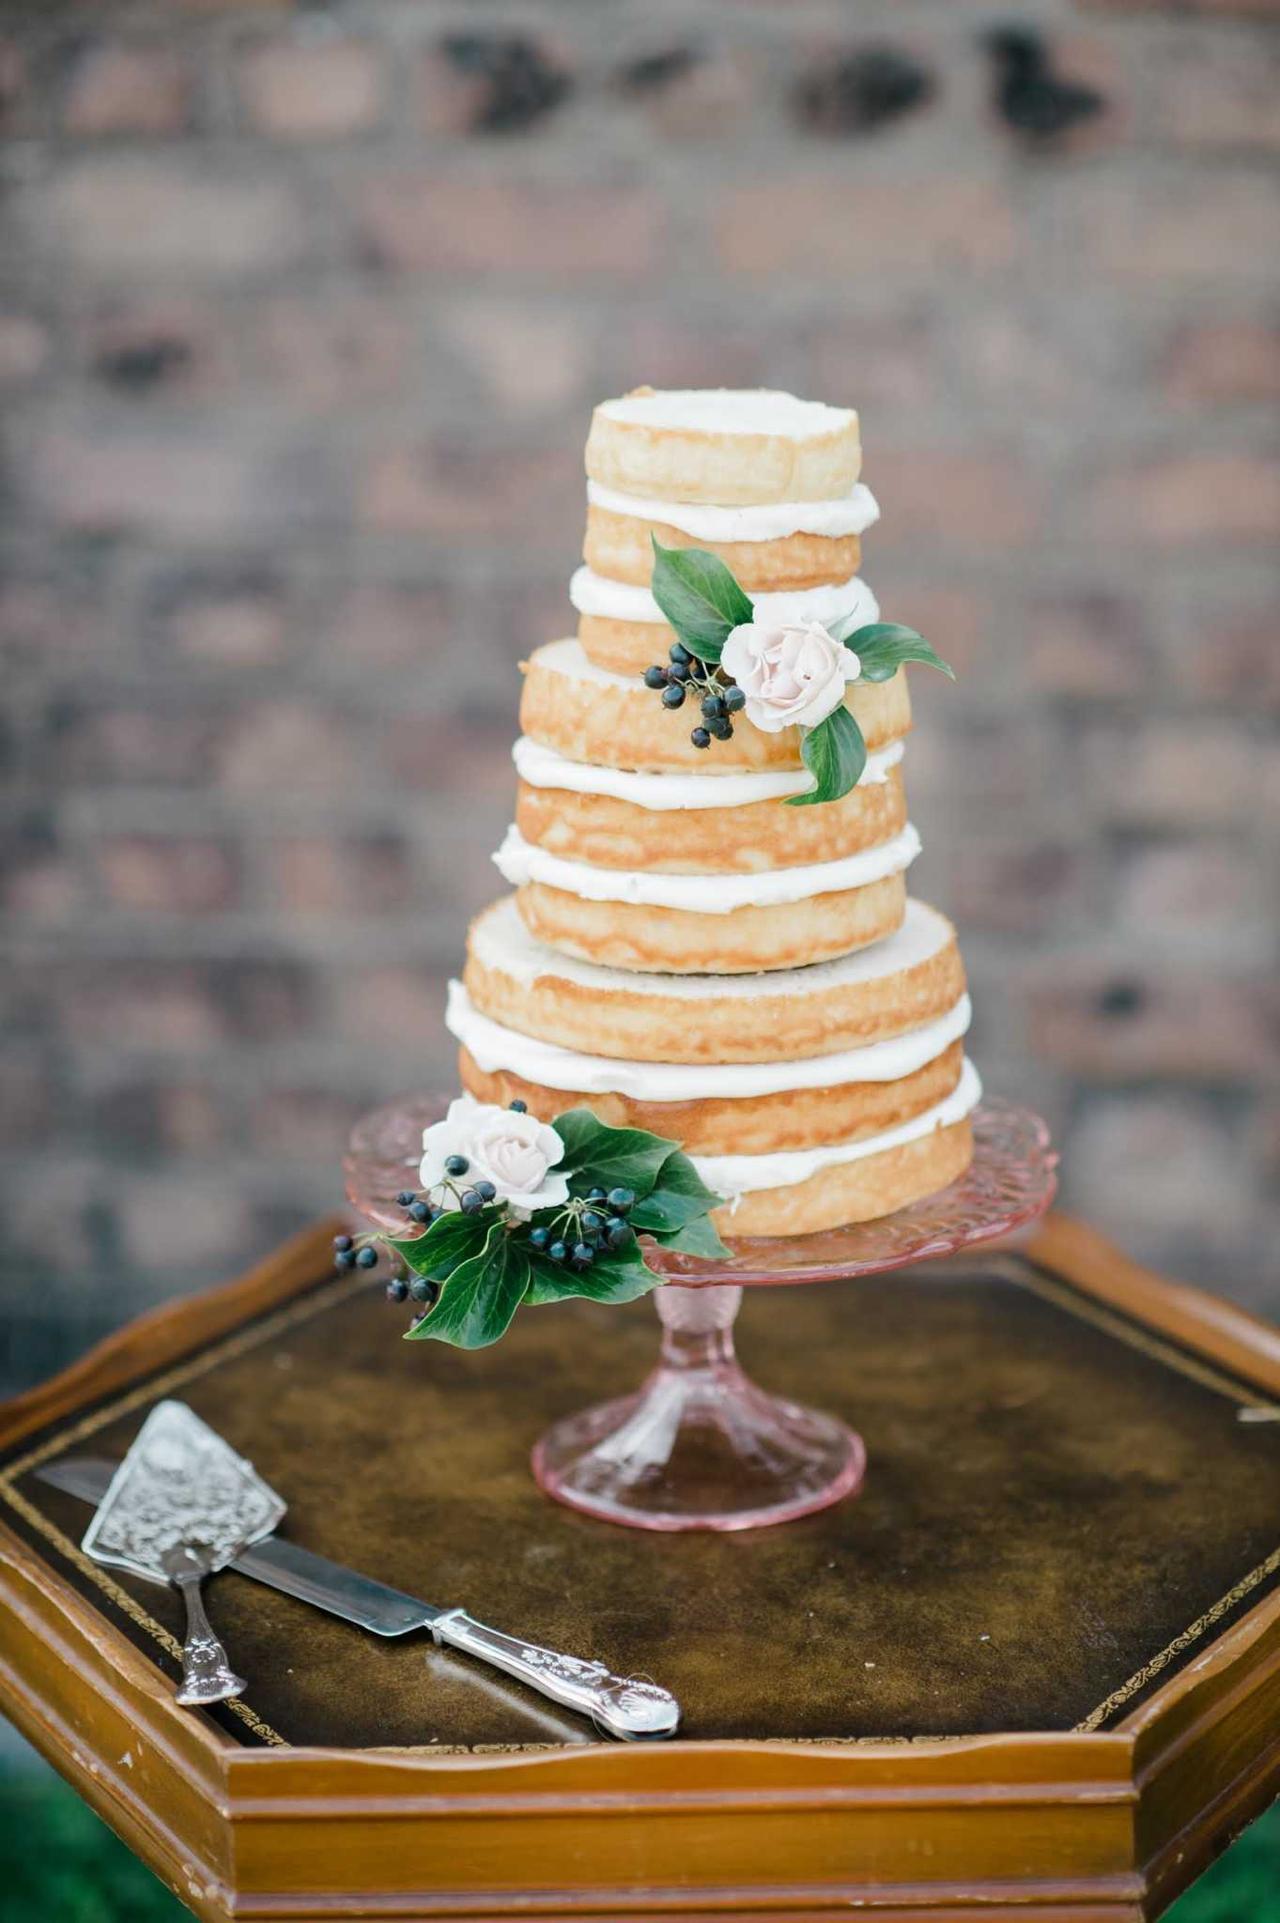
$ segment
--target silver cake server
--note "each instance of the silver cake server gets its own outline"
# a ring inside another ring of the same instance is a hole
[[[675,1734],[681,1711],[675,1696],[647,1680],[614,1676],[604,1664],[567,1656],[486,1627],[459,1608],[438,1608],[272,1533],[236,1551],[227,1567],[386,1638],[426,1628],[437,1645],[447,1645],[476,1657],[590,1719],[602,1733],[623,1740],[661,1739]],[[89,1502],[98,1501],[111,1484],[116,1465],[101,1458],[65,1458],[42,1466],[35,1473],[44,1483]]]
[[[233,1670],[204,1610],[200,1587],[207,1576],[227,1566],[246,1545],[271,1533],[286,1513],[286,1504],[242,1457],[183,1403],[166,1399],[153,1408],[123,1461],[110,1474],[98,1508],[81,1543],[93,1560],[178,1589],[187,1610],[182,1682],[176,1700],[185,1706],[206,1705],[240,1694],[246,1685]]]

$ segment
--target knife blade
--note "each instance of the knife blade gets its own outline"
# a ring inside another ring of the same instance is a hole
[[[589,1716],[599,1730],[621,1740],[653,1740],[673,1735],[680,1721],[680,1706],[672,1694],[645,1679],[617,1677],[602,1663],[567,1656],[489,1628],[459,1608],[437,1607],[273,1534],[238,1552],[227,1565],[240,1573],[381,1636],[395,1637],[426,1628],[438,1645],[448,1645],[481,1659],[552,1699]],[[39,1467],[34,1474],[47,1485],[89,1502],[100,1502],[118,1465],[99,1458],[65,1458]]]
[[[273,1534],[236,1553],[228,1567],[384,1637],[395,1637],[429,1626],[446,1612]],[[97,1458],[69,1458],[40,1467],[35,1474],[47,1484],[86,1501],[99,1502],[114,1473],[114,1464]]]

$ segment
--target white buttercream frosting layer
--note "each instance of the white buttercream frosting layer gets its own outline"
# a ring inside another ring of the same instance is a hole
[[[976,1069],[966,1057],[957,1087],[940,1103],[898,1127],[851,1143],[758,1155],[692,1156],[697,1171],[709,1188],[732,1203],[748,1192],[798,1185],[833,1167],[854,1162],[923,1138],[964,1119],[977,1107],[982,1095],[982,1082]]]
[[[573,761],[526,735],[514,743],[513,758],[519,778],[534,787],[566,790],[611,798],[654,812],[693,811],[739,807],[809,792],[816,786],[815,778],[806,768],[701,774],[678,771],[667,773],[641,773]],[[881,785],[903,757],[904,743],[900,740],[869,754],[858,787]]]
[[[612,901],[715,915],[729,914],[740,908],[779,905],[863,887],[905,870],[921,851],[920,837],[910,822],[895,838],[836,861],[774,869],[748,874],[674,874],[602,868],[560,857],[526,841],[513,824],[493,858],[504,878],[514,887],[533,882],[592,901]]]
[[[629,495],[589,480],[587,486],[588,503],[611,513],[677,529],[695,540],[716,544],[749,543],[779,540],[798,534],[827,538],[841,538],[864,533],[879,520],[880,508],[869,488],[858,482],[847,496],[823,500],[773,503],[731,507],[687,503]]]
[[[582,1053],[522,1034],[494,1021],[476,1009],[462,983],[454,981],[450,983],[445,1023],[484,1073],[508,1072],[539,1085],[584,1094],[619,1093],[644,1102],[678,1102],[703,1099],[732,1099],[863,1082],[881,1083],[899,1080],[921,1069],[967,1032],[972,1008],[967,994],[940,1018],[905,1034],[833,1053],[786,1062],[710,1065],[637,1062]]]
[[[757,619],[775,626],[809,618],[828,625],[847,616],[855,616],[861,625],[878,621],[881,612],[876,597],[861,576],[854,575],[846,581],[806,589],[750,594]],[[614,581],[582,565],[571,577],[569,593],[572,605],[580,614],[631,623],[662,625],[666,620],[648,587]]]
[[[565,637],[543,644],[532,652],[529,664],[574,680],[629,689],[633,694],[643,691],[643,681],[636,674],[622,674],[599,666],[589,659],[576,637]]]
[[[719,999],[800,998],[903,975],[929,961],[953,938],[954,930],[945,916],[921,901],[909,898],[902,924],[894,934],[852,954],[804,967],[733,976],[643,975],[570,957],[537,940],[526,928],[513,896],[506,896],[471,923],[469,950],[480,967],[528,986],[543,978],[567,981],[603,994],[698,1002]]]
[[[802,399],[784,391],[763,389],[698,389],[694,390],[641,390],[600,403],[595,411],[604,418],[630,424],[716,434],[775,435],[800,442],[846,430],[857,422],[856,412]]]

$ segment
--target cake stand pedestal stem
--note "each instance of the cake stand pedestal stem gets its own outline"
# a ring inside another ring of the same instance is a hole
[[[533,1469],[540,1486],[555,1499],[601,1519],[656,1530],[735,1530],[777,1523],[816,1511],[854,1492],[862,1480],[866,1456],[860,1438],[836,1419],[768,1395],[749,1380],[736,1359],[732,1331],[742,1300],[742,1287],[664,1285],[653,1292],[662,1332],[659,1363],[639,1392],[567,1418],[554,1426],[534,1447]]]
[[[655,1291],[653,1298],[662,1330],[660,1349],[660,1369],[718,1371],[738,1369],[732,1329],[742,1304],[743,1291],[740,1286],[702,1286],[695,1288],[667,1285]]]

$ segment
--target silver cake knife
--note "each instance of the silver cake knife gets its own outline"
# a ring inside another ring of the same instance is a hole
[[[227,1565],[242,1574],[387,1638],[426,1628],[436,1642],[479,1658],[557,1702],[590,1717],[600,1731],[623,1741],[671,1737],[679,1724],[680,1706],[672,1694],[647,1680],[614,1676],[603,1664],[564,1655],[489,1628],[459,1608],[436,1607],[274,1534],[240,1550]],[[102,1458],[64,1458],[34,1471],[44,1483],[88,1502],[100,1502],[118,1466]]]

